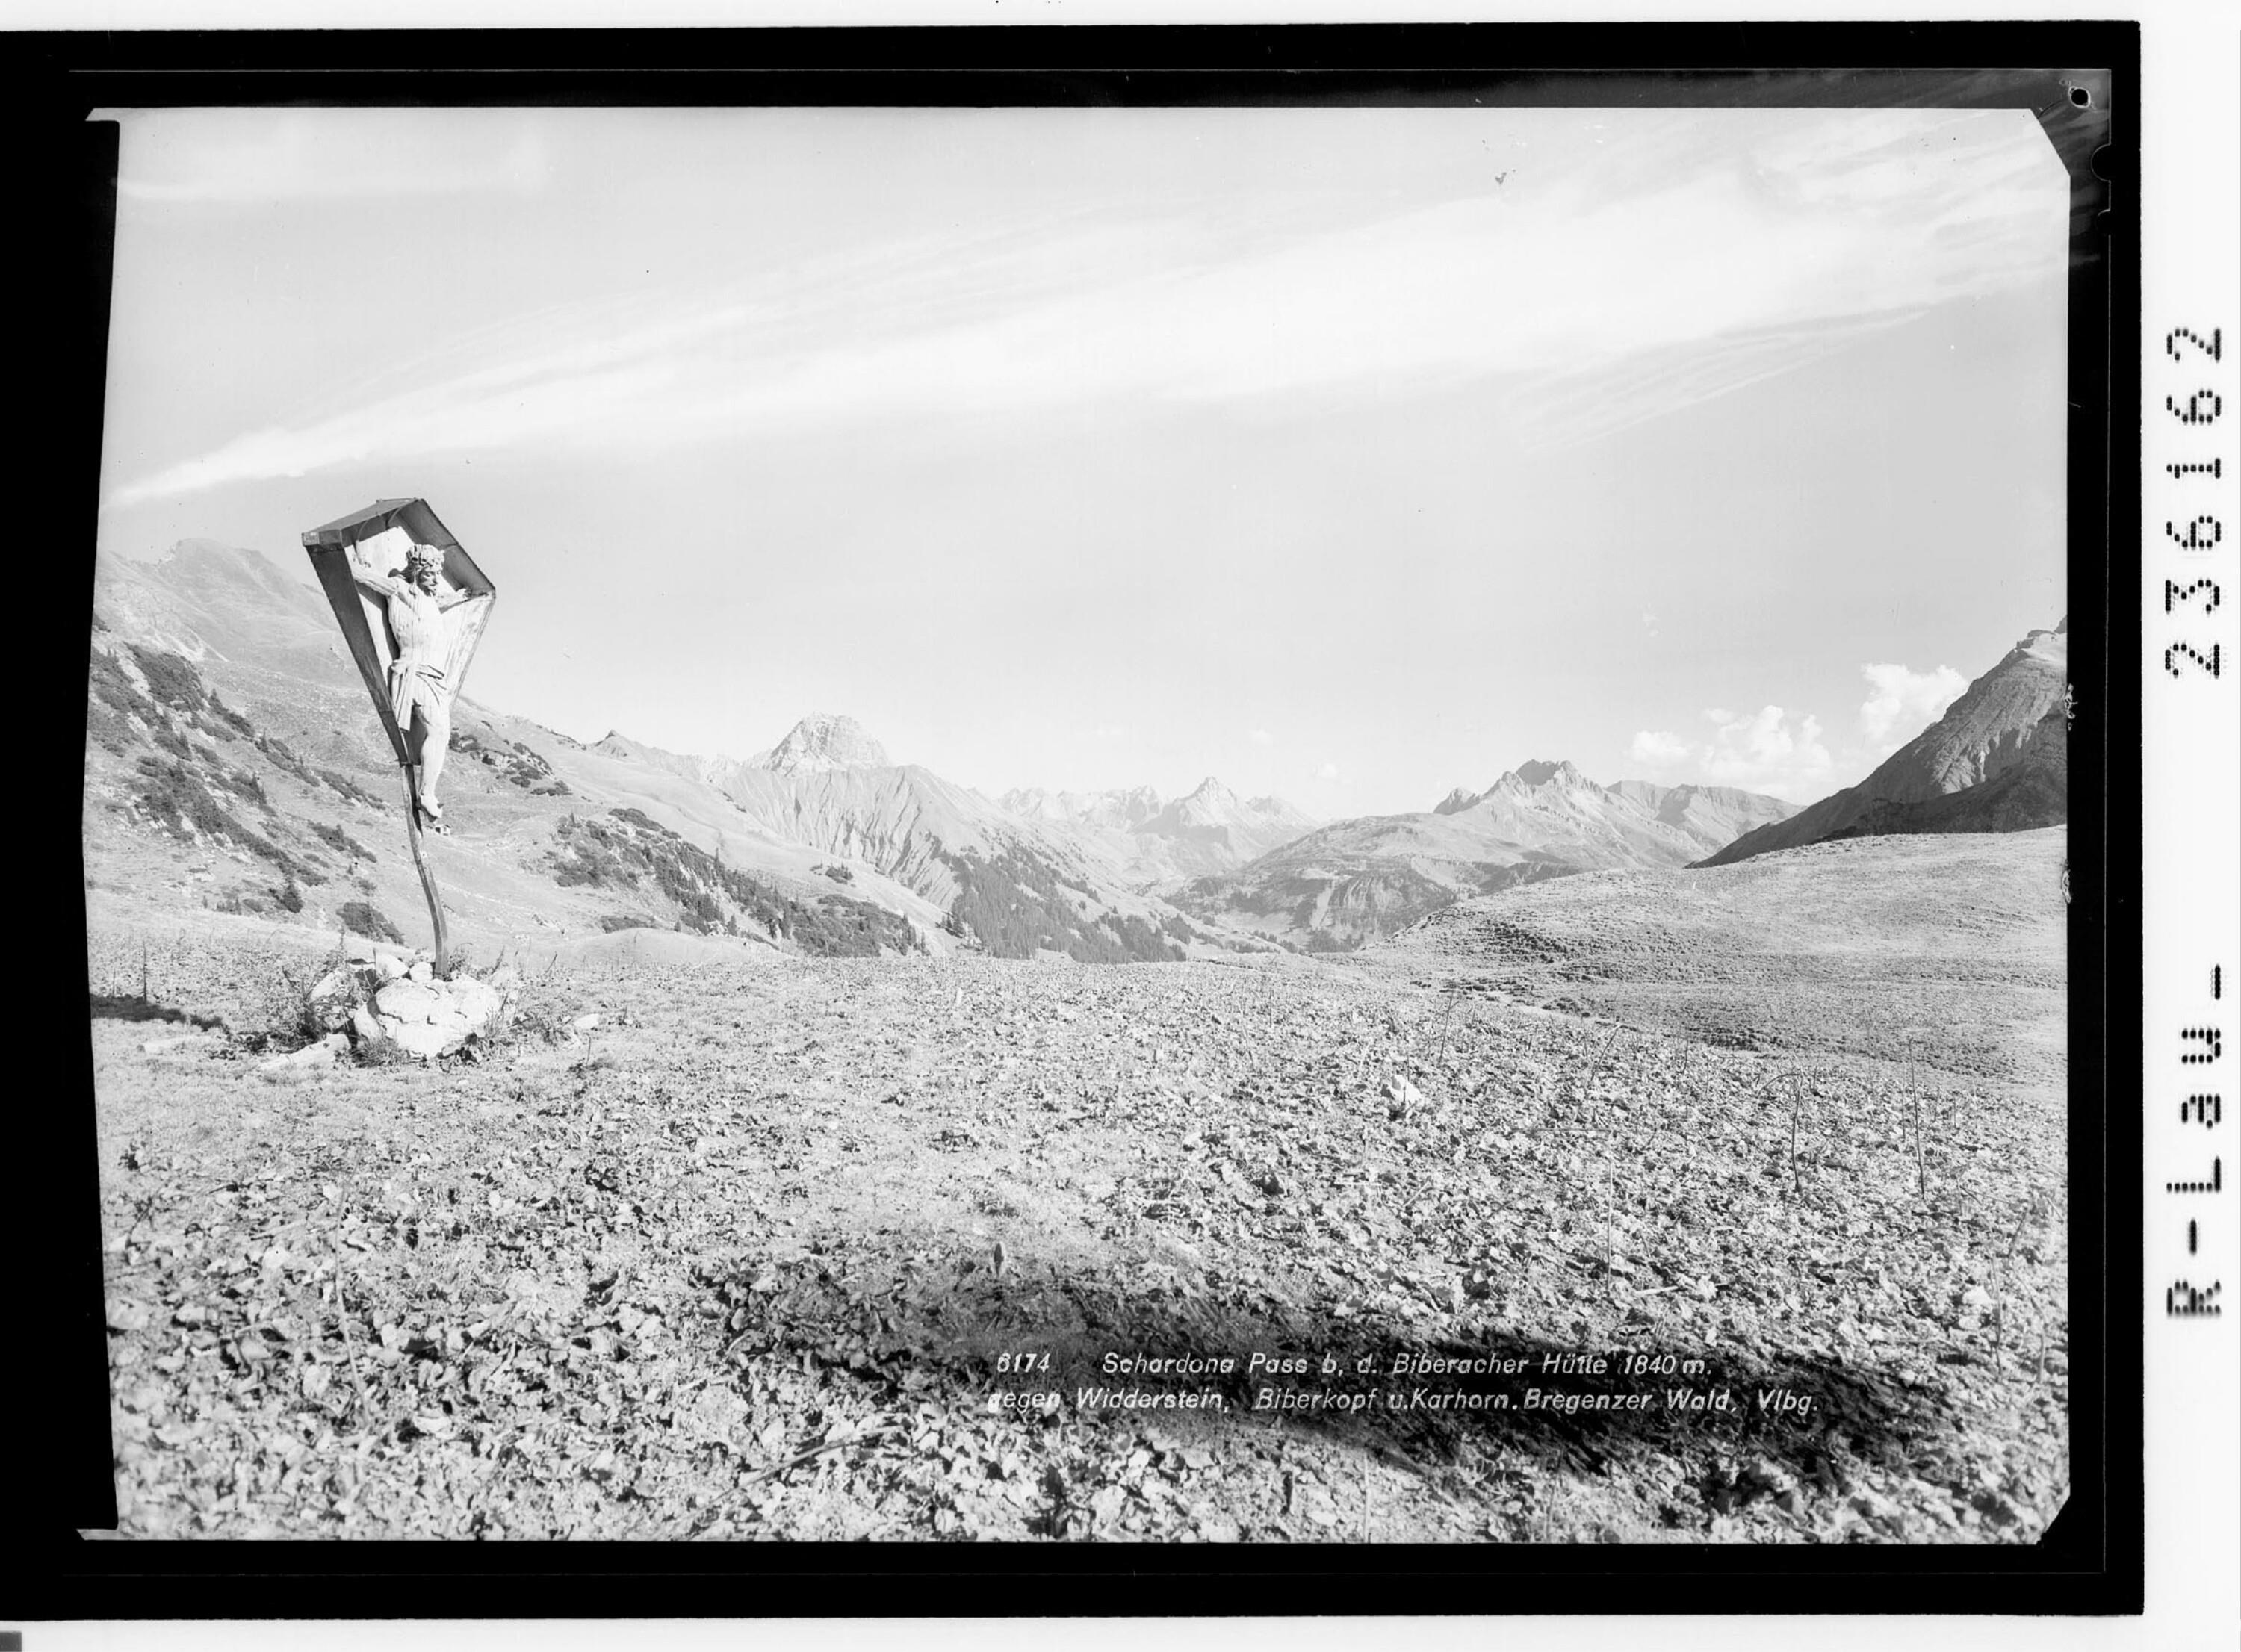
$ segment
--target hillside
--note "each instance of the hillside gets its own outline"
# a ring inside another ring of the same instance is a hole
[[[897,951],[979,946],[1007,957],[1059,951],[1085,961],[1167,960],[1255,946],[1136,891],[1113,864],[1061,829],[1044,829],[920,766],[897,764],[850,719],[813,715],[756,759],[681,757],[615,733],[590,746],[461,697],[443,787],[453,833],[428,845],[456,940],[471,951],[556,942],[633,925],[740,935],[750,943],[851,953],[868,936]],[[84,827],[89,887],[161,908],[183,906],[262,916],[278,922],[425,940],[425,906],[402,841],[401,783],[324,597],[261,553],[191,540],[157,564],[103,560],[97,572]]]
[[[1891,756],[1864,780],[1785,819],[1740,835],[1702,864],[1720,866],[1772,851],[1842,838],[1893,834],[2010,832],[2064,824],[2067,819],[2067,619],[2051,631],[2036,630],[2017,642],[1997,665],[1971,684],[1936,723]]]
[[[1172,961],[1193,951],[1224,951],[1228,939],[1186,920],[1172,906],[1138,890],[1115,861],[1059,823],[1021,816],[920,766],[891,762],[884,748],[850,719],[817,716],[802,720],[771,751],[748,760],[680,756],[614,733],[589,749],[595,754],[635,768],[694,779],[719,792],[739,815],[770,835],[880,873],[940,910],[972,940],[1003,957],[1056,951],[1086,962]]]
[[[379,727],[322,597],[258,553],[192,540],[157,564],[104,560],[97,567],[83,819],[87,887],[109,904],[240,913],[288,925],[426,941],[426,909],[404,843],[401,785]],[[871,937],[893,950],[949,949],[942,908],[873,872],[840,884],[815,849],[762,833],[713,790],[684,777],[612,764],[565,737],[460,699],[444,786],[455,832],[427,845],[458,944],[481,956],[638,925],[739,934],[744,944],[853,953]],[[587,844],[612,857],[595,878],[583,875]]]
[[[1727,1047],[1905,1062],[2063,1094],[2067,1047],[2065,829],[2050,828],[2007,834],[1850,839],[1758,856],[1738,866],[1595,872],[1448,906],[1379,950],[1426,971],[1467,971],[1476,990]]]
[[[1197,880],[1176,898],[1184,909],[1315,950],[1343,949],[1398,930],[1454,900],[1591,869],[1683,866],[1756,826],[1784,818],[1793,806],[1775,799],[1723,788],[1662,787],[1641,781],[1598,786],[1568,762],[1533,761],[1506,773],[1482,793],[1455,792],[1430,812],[1339,821],[1314,830],[1230,874]]]

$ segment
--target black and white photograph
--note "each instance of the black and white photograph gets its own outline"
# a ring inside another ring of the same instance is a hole
[[[1583,74],[1555,93],[1230,103],[119,108],[81,827],[117,1527],[95,1539],[1079,1545],[2033,1547],[2073,1495],[2072,1342],[2071,599],[2103,626],[2106,592],[2073,592],[2073,276],[2110,77],[2066,64],[2042,110],[1966,77],[1648,98]]]

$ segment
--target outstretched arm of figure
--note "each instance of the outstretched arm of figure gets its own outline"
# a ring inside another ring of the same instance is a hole
[[[476,599],[479,593],[463,591],[448,599],[439,600],[438,606],[440,612],[446,612]]]
[[[361,576],[354,576],[354,582],[365,595],[378,601],[385,601],[392,593],[394,581],[390,579],[376,580]]]

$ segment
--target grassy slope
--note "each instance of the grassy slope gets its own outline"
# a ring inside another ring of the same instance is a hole
[[[89,892],[97,900],[137,907],[144,922],[159,927],[198,909],[244,913],[330,935],[344,926],[344,906],[363,901],[419,945],[430,940],[425,900],[404,842],[400,786],[363,690],[353,679],[315,680],[210,656],[198,662],[97,632],[83,819]],[[866,867],[844,888],[815,871],[827,858],[755,832],[714,793],[681,779],[589,760],[559,736],[463,701],[455,716],[455,746],[443,783],[453,834],[426,840],[456,944],[483,954],[531,946],[563,946],[624,916],[670,925],[681,916],[677,904],[649,886],[561,886],[553,873],[568,816],[606,819],[613,806],[638,807],[767,886],[774,897],[814,906],[839,894],[908,916],[929,946],[945,948],[938,909]],[[180,772],[164,782],[192,801],[205,798],[244,828],[231,835],[166,826],[147,807],[151,762]]]
[[[1475,980],[1523,999],[1726,1045],[1904,1061],[1909,1042],[1922,1062],[1948,1073],[2061,1092],[2067,1043],[2064,828],[2018,833],[1853,839],[1775,853],[1727,867],[1582,874],[1454,906],[1431,917],[1398,945],[1428,967],[1465,966]]]

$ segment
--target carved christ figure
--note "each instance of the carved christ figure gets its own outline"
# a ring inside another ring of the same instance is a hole
[[[416,718],[420,727],[419,779],[415,789],[419,810],[431,829],[447,833],[435,792],[448,750],[452,687],[446,679],[449,637],[444,613],[472,599],[469,592],[442,598],[441,552],[416,542],[408,553],[405,577],[377,580],[358,577],[354,581],[365,595],[383,604],[397,652],[390,665],[388,685],[391,711],[400,732],[409,738]]]

